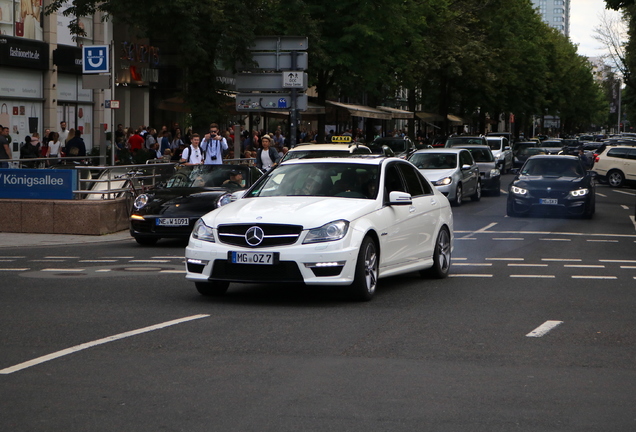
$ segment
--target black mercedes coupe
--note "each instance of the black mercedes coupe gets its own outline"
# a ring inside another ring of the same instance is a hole
[[[535,213],[551,215],[581,216],[585,218],[591,218],[595,212],[595,181],[596,173],[592,171],[587,171],[582,161],[577,156],[555,155],[537,155],[529,158],[518,172],[509,187],[509,192],[507,202],[507,216],[520,216]]]
[[[136,197],[130,216],[130,233],[140,245],[152,245],[162,238],[179,238],[187,240],[197,220],[205,214],[236,199],[234,193],[249,188],[263,173],[252,165],[202,165],[181,167],[167,182]]]

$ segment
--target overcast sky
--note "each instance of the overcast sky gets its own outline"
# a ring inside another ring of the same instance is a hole
[[[603,54],[604,50],[599,43],[593,38],[594,30],[600,23],[599,15],[601,15],[605,9],[605,0],[570,0],[570,38],[572,42],[579,45],[578,50],[578,54],[590,57],[596,57]],[[608,10],[607,13],[618,14],[618,12]]]

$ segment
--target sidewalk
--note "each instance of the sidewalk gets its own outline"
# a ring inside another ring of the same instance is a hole
[[[116,233],[98,236],[88,235],[49,234],[12,233],[8,233],[0,232],[0,248],[55,245],[68,245],[75,244],[98,243],[114,241],[129,240],[134,241],[127,229]]]

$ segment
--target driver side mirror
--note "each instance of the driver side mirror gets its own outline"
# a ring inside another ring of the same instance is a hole
[[[389,193],[389,205],[412,205],[412,198],[410,194],[405,192],[399,191],[393,191]]]

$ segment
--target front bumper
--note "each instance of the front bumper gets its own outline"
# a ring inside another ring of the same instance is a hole
[[[532,197],[522,198],[511,193],[508,198],[512,205],[514,212],[518,214],[527,214],[536,213],[550,215],[564,215],[579,216],[583,215],[588,205],[590,197],[570,198],[557,198],[557,204],[545,204],[541,202],[541,198]]]
[[[132,237],[139,238],[176,238],[187,239],[190,235],[193,229],[194,225],[201,216],[191,217],[185,217],[189,220],[188,225],[176,226],[162,226],[157,224],[157,216],[143,216],[143,220],[139,219],[140,215],[135,218],[131,217],[130,220],[130,233]]]
[[[350,285],[354,279],[359,248],[346,239],[330,242],[311,244],[296,244],[271,248],[255,249],[229,245],[217,242],[213,243],[191,238],[185,252],[186,260],[186,279],[195,282],[205,282],[217,280],[246,283],[304,283],[308,285]],[[232,264],[229,259],[229,252],[278,252],[278,263],[270,265],[250,264]]]

